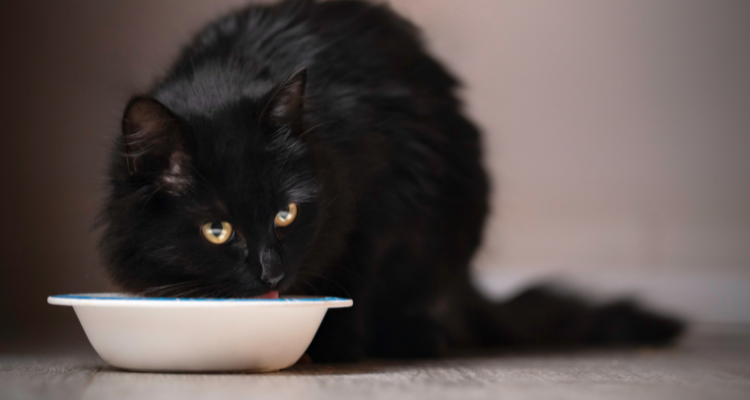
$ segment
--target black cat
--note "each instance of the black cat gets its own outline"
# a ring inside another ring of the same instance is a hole
[[[134,98],[127,107],[110,166],[110,192],[102,217],[105,228],[101,246],[111,275],[125,289],[150,295],[229,297],[272,296],[278,293],[352,297],[354,308],[329,312],[308,351],[315,361],[351,361],[366,356],[408,357],[441,355],[446,349],[476,345],[624,343],[664,343],[675,337],[683,326],[675,320],[647,313],[626,302],[597,307],[542,289],[533,289],[506,303],[494,304],[485,300],[470,286],[468,268],[479,243],[487,209],[488,181],[481,164],[480,137],[476,128],[462,114],[454,91],[459,83],[423,50],[416,28],[385,7],[358,1],[288,1],[275,5],[250,7],[220,19],[200,32],[167,74],[147,95]]]

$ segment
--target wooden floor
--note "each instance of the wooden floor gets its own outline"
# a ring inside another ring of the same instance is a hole
[[[685,399],[750,399],[750,327],[745,326],[697,327],[676,347],[665,349],[604,350],[568,352],[493,353],[479,356],[426,361],[371,361],[354,365],[299,365],[281,372],[265,374],[162,374],[125,372],[108,367],[89,349],[73,352],[65,350],[32,355],[15,352],[0,355],[0,399],[192,399],[213,398],[304,399],[462,399],[643,399],[662,398]]]

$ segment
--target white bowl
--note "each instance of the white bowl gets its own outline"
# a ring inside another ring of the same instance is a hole
[[[303,354],[311,342],[328,308],[350,307],[353,303],[350,299],[334,298],[287,297],[276,299],[196,299],[130,297],[118,294],[53,295],[47,299],[49,304],[73,307],[94,349],[109,364],[124,369],[146,371],[242,371],[265,372],[279,370],[293,365]]]

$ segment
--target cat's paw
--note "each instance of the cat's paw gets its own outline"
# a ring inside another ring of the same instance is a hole
[[[317,343],[314,342],[306,352],[313,363],[352,363],[360,361],[365,357],[365,350],[363,346],[357,344],[344,342],[329,342],[325,344],[319,342]]]
[[[374,329],[371,340],[369,353],[377,357],[400,358],[431,358],[440,356],[445,352],[447,345],[442,329],[434,320],[426,317],[405,317],[378,324]]]

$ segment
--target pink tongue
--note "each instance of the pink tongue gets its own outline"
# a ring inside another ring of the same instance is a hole
[[[278,291],[269,291],[268,293],[258,296],[254,297],[257,299],[278,299],[279,295]]]

